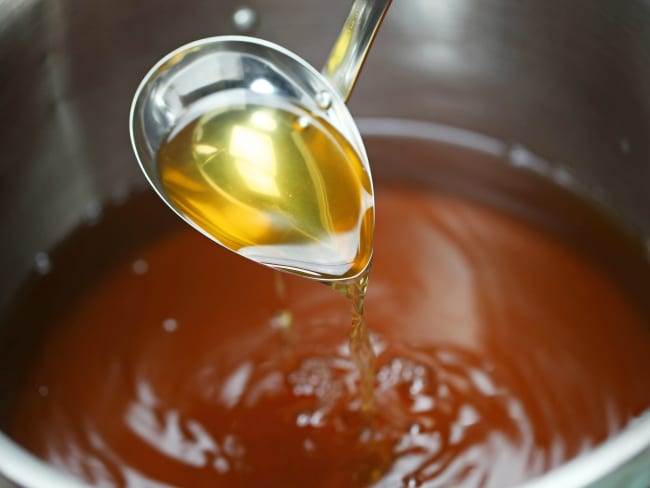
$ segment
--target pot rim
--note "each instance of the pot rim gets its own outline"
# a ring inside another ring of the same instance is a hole
[[[518,488],[555,488],[559,486],[574,488],[588,487],[623,468],[627,462],[644,455],[650,456],[650,410],[639,417],[631,421],[625,429],[587,453],[581,455],[538,477],[521,484]],[[11,439],[4,433],[0,431],[0,472],[9,480],[29,488],[40,488],[44,486],[51,488],[90,488],[87,484],[73,478],[34,456]]]

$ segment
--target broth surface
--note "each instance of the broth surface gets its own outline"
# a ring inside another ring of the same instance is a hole
[[[370,429],[360,410],[358,376],[347,347],[350,319],[349,301],[326,286],[300,278],[283,276],[223,250],[180,222],[149,193],[135,196],[122,208],[108,210],[98,226],[77,232],[52,255],[53,270],[24,294],[31,309],[52,299],[53,283],[76,290],[54,316],[33,314],[50,329],[22,384],[8,430],[21,445],[58,467],[98,486],[166,487],[261,486],[353,487],[358,486],[505,487],[539,475],[610,437],[650,406],[650,334],[644,310],[635,304],[634,291],[647,282],[648,264],[641,258],[621,271],[614,263],[627,263],[639,254],[594,211],[580,206],[563,190],[528,191],[531,179],[497,165],[474,173],[492,175],[463,185],[463,165],[444,165],[460,156],[452,149],[379,139],[367,141],[376,181],[375,256],[365,309],[377,359],[375,386],[376,411]],[[147,221],[164,221],[155,237],[135,238],[107,268],[76,283],[72,263],[94,243],[107,254],[116,233],[102,230],[122,225],[146,236]],[[402,159],[420,157],[439,170],[438,186],[391,177]],[[566,209],[547,222],[536,212],[542,202]],[[602,253],[580,247],[587,239],[612,242]],[[514,181],[512,193],[488,182]],[[480,158],[468,152],[462,157],[468,167]],[[146,220],[128,224],[129,217],[145,215]],[[628,267],[640,276],[629,280]],[[530,188],[546,188],[540,180]]]

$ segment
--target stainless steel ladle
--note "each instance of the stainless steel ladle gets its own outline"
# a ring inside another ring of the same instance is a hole
[[[130,113],[130,131],[133,148],[143,172],[160,197],[182,218],[192,226],[224,247],[230,248],[215,238],[170,201],[161,182],[156,163],[159,148],[172,129],[182,122],[200,116],[221,100],[236,97],[254,97],[263,104],[266,97],[279,98],[300,106],[326,120],[346,138],[356,152],[369,175],[370,171],[367,156],[358,130],[345,104],[351,92],[376,33],[390,4],[391,0],[355,0],[348,17],[323,69],[320,73],[305,61],[288,50],[265,40],[241,36],[224,36],[202,39],[181,47],[162,58],[147,74],[136,91]]]

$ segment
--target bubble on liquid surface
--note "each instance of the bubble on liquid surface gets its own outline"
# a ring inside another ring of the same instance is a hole
[[[213,464],[214,467],[217,472],[223,474],[227,473],[230,469],[230,465],[227,460],[223,457],[219,456],[215,460]]]
[[[306,413],[300,413],[296,418],[296,425],[299,427],[304,427],[309,425],[310,423],[310,414]]]
[[[409,434],[413,436],[420,434],[422,427],[419,423],[415,422],[411,424],[410,425],[408,429]]]
[[[304,116],[299,116],[296,120],[296,129],[299,130],[303,130],[310,126],[310,121],[309,117],[302,115]]]
[[[316,448],[316,446],[314,442],[310,439],[305,439],[303,443],[303,447],[305,451],[310,452],[314,451]]]
[[[148,272],[149,268],[149,266],[146,260],[142,259],[136,259],[132,264],[132,270],[134,274],[139,275],[143,275]]]
[[[177,330],[178,326],[178,321],[173,318],[168,318],[164,320],[162,325],[164,330],[168,332],[173,332]]]
[[[314,358],[303,361],[298,369],[289,375],[289,380],[293,387],[294,394],[301,396],[311,396],[324,397],[335,393],[336,385],[333,379],[332,371],[325,360]]]
[[[429,377],[432,373],[428,367],[410,359],[402,358],[398,357],[391,360],[381,367],[377,375],[377,380],[380,388],[392,388],[403,385],[411,396],[416,396],[424,392],[431,380]]]
[[[299,427],[320,427],[324,425],[325,415],[325,411],[317,410],[311,413],[307,412],[303,412],[299,414],[296,418],[296,425]]]
[[[419,480],[414,476],[408,476],[404,481],[406,488],[415,488],[419,486],[420,484]]]
[[[273,315],[270,320],[271,327],[275,329],[286,330],[291,327],[292,319],[292,312],[288,309],[282,309]]]

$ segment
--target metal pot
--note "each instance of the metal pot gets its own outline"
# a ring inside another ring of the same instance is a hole
[[[392,6],[351,101],[351,110],[356,116],[386,116],[435,121],[466,128],[500,139],[520,143],[566,168],[627,226],[644,235],[650,235],[650,30],[650,3],[639,0],[550,2],[543,0],[399,0]],[[153,62],[172,49],[194,39],[221,34],[248,33],[287,46],[317,66],[323,62],[349,6],[349,1],[250,0],[245,6],[232,0],[150,1],[0,0],[0,113],[4,115],[0,132],[0,220],[2,227],[0,262],[0,306],[5,307],[33,264],[45,265],[42,254],[83,220],[95,215],[99,202],[121,194],[127,186],[144,185],[129,147],[127,124],[128,108],[136,85]],[[650,416],[643,417],[597,449],[526,485],[532,487],[624,486],[645,487],[650,484]],[[0,433],[0,471],[6,478],[0,487],[20,485],[28,488],[81,486],[42,463]],[[15,365],[2,365],[0,406],[7,403],[9,394],[6,381]],[[8,330],[0,330],[0,353],[11,348]]]

